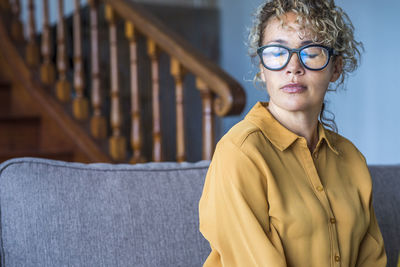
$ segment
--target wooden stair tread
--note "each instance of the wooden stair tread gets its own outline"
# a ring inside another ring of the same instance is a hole
[[[11,83],[7,81],[1,80],[0,81],[0,90],[10,90],[11,88]]]
[[[5,114],[9,112],[11,107],[11,102],[10,104],[11,98],[11,86],[7,86],[3,85],[0,84],[0,114]]]
[[[18,121],[26,122],[27,121],[36,121],[40,122],[41,120],[40,116],[24,115],[10,113],[8,114],[0,114],[0,122]]]
[[[0,150],[5,150],[37,149],[39,148],[40,137],[41,123],[41,118],[36,116],[30,116],[10,115],[2,114],[0,117]]]
[[[43,158],[60,160],[67,161],[72,161],[73,159],[74,153],[71,151],[51,151],[29,150],[18,150],[8,151],[0,150],[0,162],[13,158],[22,157],[32,157]]]

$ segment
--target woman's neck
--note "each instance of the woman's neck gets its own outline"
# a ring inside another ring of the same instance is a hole
[[[307,145],[310,151],[313,152],[317,144],[318,140],[318,128],[317,130],[318,122],[318,117],[321,110],[294,111],[296,112],[289,111],[282,109],[278,106],[270,102],[268,106],[268,109],[273,116],[285,127],[296,134],[305,138],[307,142]]]

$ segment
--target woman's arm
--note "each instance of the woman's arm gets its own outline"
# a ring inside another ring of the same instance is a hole
[[[279,236],[274,227],[269,223],[267,192],[267,180],[261,171],[241,149],[231,142],[227,141],[218,145],[208,172],[199,206],[200,218],[200,230],[204,236],[210,243],[212,252],[203,266],[227,266],[231,267],[269,266],[280,267],[286,266],[285,256]]]
[[[387,259],[384,247],[383,239],[379,228],[372,203],[372,199],[371,197],[370,206],[370,224],[366,233],[360,245],[358,257],[356,267],[386,267]]]

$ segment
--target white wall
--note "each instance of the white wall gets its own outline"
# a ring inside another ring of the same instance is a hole
[[[366,157],[369,164],[383,164],[400,163],[400,104],[398,100],[400,96],[400,53],[398,49],[400,42],[400,21],[398,17],[400,6],[400,1],[394,0],[381,0],[378,5],[376,0],[336,0],[336,4],[340,6],[348,13],[356,29],[356,37],[364,43],[365,51],[360,68],[350,76],[346,85],[347,90],[331,94],[327,97],[330,102],[327,108],[336,115],[336,120],[340,133],[352,141]],[[246,27],[251,27],[251,14],[262,0],[220,0],[221,20],[221,63],[224,69],[240,81],[247,91],[247,103],[244,113],[240,116],[224,119],[223,126],[224,132],[241,119],[257,101],[263,101],[267,100],[267,94],[254,88],[251,80],[255,70],[251,63],[244,43],[246,39]]]

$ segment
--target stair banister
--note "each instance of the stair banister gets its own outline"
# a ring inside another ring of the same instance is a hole
[[[122,95],[120,86],[118,66],[118,54],[127,53],[123,51],[118,52],[117,22],[121,20],[125,26],[125,36],[129,42],[129,53],[131,118],[130,123],[132,156],[129,162],[136,163],[145,161],[142,152],[142,135],[143,129],[140,106],[138,67],[138,56],[137,35],[144,36],[147,40],[147,50],[151,65],[152,127],[152,161],[164,161],[163,142],[164,134],[161,129],[162,105],[160,90],[164,90],[164,81],[160,81],[160,53],[166,53],[170,59],[170,73],[175,82],[176,144],[176,160],[181,162],[186,160],[186,147],[184,91],[184,80],[187,74],[194,76],[197,88],[200,92],[202,104],[202,159],[211,159],[215,143],[215,113],[221,117],[240,113],[245,104],[245,95],[241,85],[214,63],[201,54],[187,42],[155,18],[139,5],[127,0],[89,0],[90,24],[90,65],[91,69],[90,82],[91,113],[90,128],[92,136],[100,142],[107,137],[107,122],[102,113],[103,99],[100,80],[99,33],[98,11],[101,4],[105,4],[105,16],[108,21],[110,78],[109,91],[110,97],[110,119],[111,133],[108,137],[108,152],[114,161],[126,162],[128,153],[123,128],[123,119],[121,99]],[[72,104],[71,109],[75,119],[88,124],[89,114],[88,100],[84,91],[85,79],[83,71],[82,32],[80,0],[74,0],[75,10],[73,17],[73,94],[70,81],[67,79],[68,65],[67,55],[71,48],[67,42],[64,12],[64,0],[58,0],[57,47],[57,73],[58,79],[55,85],[55,95],[66,106]],[[43,27],[41,48],[42,52],[41,81],[50,88],[54,85],[55,70],[50,60],[52,56],[48,12],[48,0],[43,0]],[[37,66],[40,58],[36,48],[35,24],[33,0],[28,0],[28,18],[27,29],[29,29],[26,61],[32,67]],[[13,1],[14,19],[18,16],[18,0]],[[10,8],[8,0],[0,0],[3,9]],[[35,76],[36,68],[29,71]]]
[[[214,104],[214,110],[217,115],[224,116],[240,113],[243,109],[245,104],[245,94],[240,84],[221,69],[214,63],[202,55],[185,40],[177,34],[170,30],[162,23],[151,15],[143,8],[139,5],[131,1],[119,0],[103,0],[108,4],[125,20],[131,22],[137,29],[141,33],[153,41],[164,51],[174,58],[178,59],[183,66],[191,73],[205,82],[211,91],[215,94],[217,98]]]
[[[83,65],[82,44],[82,30],[80,8],[80,0],[74,0],[74,5],[75,9],[73,17],[73,35],[74,57],[74,87],[76,95],[73,101],[73,113],[75,118],[82,121],[87,119],[89,116],[89,106],[87,98],[84,95],[85,82]]]
[[[99,0],[89,0],[90,18],[90,45],[91,49],[90,53],[91,67],[91,104],[93,112],[90,123],[91,135],[95,138],[99,140],[103,140],[107,138],[107,122],[105,117],[102,113],[103,97],[101,93],[102,87],[100,80],[100,74],[99,51],[99,39],[98,16],[98,12]]]

